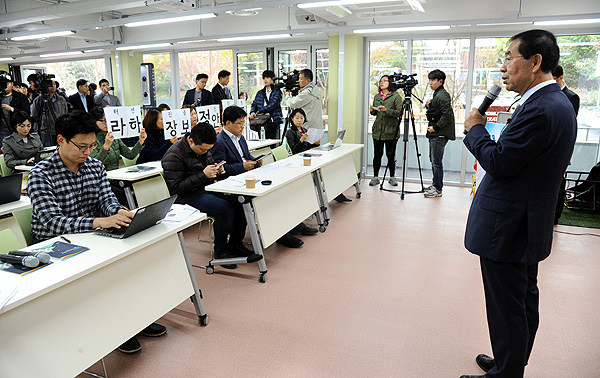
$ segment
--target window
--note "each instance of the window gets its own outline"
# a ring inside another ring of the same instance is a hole
[[[257,92],[265,86],[262,77],[262,73],[265,69],[264,54],[263,52],[251,52],[249,53],[237,53],[237,63],[238,71],[239,91],[247,93],[247,99],[246,101],[247,105],[251,105],[252,101],[256,95]]]
[[[61,88],[69,95],[71,95],[77,92],[76,82],[80,79],[85,79],[92,83],[98,84],[99,80],[105,77],[105,62],[103,58],[95,59],[61,62],[53,62],[36,65],[32,65],[32,67],[46,67],[46,73],[55,75],[55,79],[59,82]],[[22,80],[26,80],[25,76]]]
[[[325,124],[324,126],[327,130],[328,118],[327,116],[328,112],[328,92],[329,70],[329,49],[316,49],[316,78],[317,82],[316,85],[320,88],[322,92],[323,104],[323,112]]]
[[[186,52],[178,54],[179,62],[179,78],[180,98],[183,99],[187,90],[195,87],[196,83],[195,79],[197,74],[204,73],[209,76],[208,84],[205,89],[210,90],[218,83],[218,71],[225,70],[232,72],[229,88],[233,88],[233,81],[236,77],[233,73],[233,50],[215,50],[213,51],[208,51]]]
[[[178,104],[174,104],[171,82],[171,72],[170,53],[163,53],[161,54],[143,54],[143,61],[146,63],[153,63],[154,68],[156,91],[156,101],[157,105],[164,103],[175,109],[179,107]]]

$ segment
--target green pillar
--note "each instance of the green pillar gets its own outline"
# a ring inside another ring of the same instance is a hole
[[[343,88],[343,127],[346,131],[344,142],[349,143],[362,143],[364,113],[363,104],[363,95],[364,59],[363,55],[364,43],[364,37],[356,34],[346,34],[344,38],[344,50],[343,61],[344,65]],[[340,55],[339,36],[329,36],[329,75],[328,135],[329,141],[333,143],[337,132],[340,93],[339,70]],[[360,156],[355,155],[357,173],[360,169]]]
[[[119,96],[118,89],[118,81],[116,63],[116,54],[119,54],[123,84],[123,106],[136,105],[142,105],[142,94],[141,85],[140,66],[143,62],[143,52],[133,52],[131,57],[129,51],[113,51],[111,54],[111,62],[113,75],[111,83],[115,88],[115,95]]]

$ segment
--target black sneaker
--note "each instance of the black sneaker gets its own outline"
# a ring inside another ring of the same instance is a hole
[[[167,331],[166,327],[163,326],[157,323],[153,323],[147,327],[140,332],[142,335],[150,337],[156,337],[164,335]]]
[[[289,248],[298,248],[304,244],[305,243],[301,240],[295,237],[288,232],[276,241],[276,243],[283,245]]]
[[[297,234],[304,235],[314,235],[318,233],[318,229],[309,227],[305,224],[304,223],[300,223],[300,224],[293,228],[290,232],[293,235],[299,235]]]
[[[128,340],[117,348],[120,351],[127,354],[132,354],[137,352],[141,350],[142,349],[141,345],[138,340],[135,336]]]
[[[254,251],[251,250],[245,247],[242,242],[238,242],[240,243],[231,243],[227,245],[227,255],[231,257],[247,257],[251,256],[255,254]]]
[[[343,194],[341,194],[334,198],[334,200],[338,202],[338,203],[351,202],[353,201],[351,199],[347,197],[342,193]]]
[[[229,255],[229,253],[219,253],[221,254],[215,253],[214,258],[218,260],[219,259],[226,259],[234,257],[237,257]],[[237,264],[220,264],[222,265],[217,265],[224,268],[225,269],[235,269],[237,268]]]

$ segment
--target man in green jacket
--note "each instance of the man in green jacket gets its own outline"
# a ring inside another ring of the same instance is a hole
[[[450,96],[443,86],[445,82],[446,76],[443,71],[437,69],[432,71],[428,74],[429,86],[434,92],[432,99],[427,101],[428,115],[429,123],[426,136],[429,140],[430,149],[429,155],[432,166],[433,176],[432,185],[424,192],[424,197],[429,198],[441,197],[443,184],[443,157],[445,146],[449,140],[455,140],[455,121]]]

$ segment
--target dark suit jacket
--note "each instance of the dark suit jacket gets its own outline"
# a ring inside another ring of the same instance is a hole
[[[215,104],[213,97],[211,92],[205,89],[204,88],[201,92],[201,106],[203,106]],[[183,105],[196,105],[194,102],[195,88],[192,88],[186,92],[182,106]]]
[[[9,119],[5,119],[7,127],[9,128],[10,134],[17,130],[10,130],[10,120],[14,114],[20,111],[23,111],[29,114],[31,113],[30,109],[30,105],[28,99],[28,97],[12,89],[12,97],[9,105],[15,110],[10,113]],[[4,112],[0,106],[0,117],[4,118],[5,116]]]
[[[510,122],[497,142],[492,141],[483,125],[475,125],[466,135],[464,143],[487,173],[476,192],[468,217],[465,236],[465,246],[470,252],[493,261],[532,264],[544,259],[550,254],[556,200],[563,176],[573,151],[577,129],[576,119],[571,105],[557,84],[550,84],[538,90],[522,105],[516,109]]]
[[[79,92],[78,92],[68,97],[70,98],[68,98],[69,103],[73,106],[73,110],[79,110],[86,111],[84,106],[81,100]],[[93,97],[89,95],[86,95],[85,97],[87,105],[88,111],[89,111],[95,107],[93,106],[95,106]]]
[[[571,103],[574,109],[576,116],[578,115],[578,111],[580,106],[580,99],[578,95],[567,87],[566,85],[562,90],[566,95],[569,100]]]
[[[226,99],[228,99],[228,97],[224,90],[220,85],[218,82],[213,88],[212,90],[212,94],[215,105],[216,104],[222,105],[222,104],[221,100]]]
[[[225,160],[227,164],[224,164],[225,174],[218,177],[218,179],[224,179],[230,176],[233,176],[245,172],[243,165],[244,161],[240,156],[233,142],[226,132],[223,131],[217,135],[217,140],[214,146],[211,150],[214,161],[218,163]],[[241,146],[244,158],[248,160],[256,160],[256,158],[251,155],[244,137],[240,138],[240,146]]]

